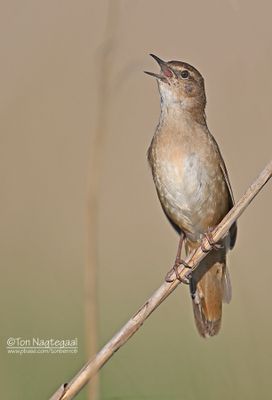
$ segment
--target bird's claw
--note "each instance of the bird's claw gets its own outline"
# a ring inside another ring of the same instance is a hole
[[[185,284],[189,285],[190,283],[191,276],[185,277],[187,276],[181,277],[179,272],[178,269],[180,265],[182,265],[186,268],[191,269],[192,267],[187,263],[183,260],[178,260],[180,261],[176,261],[172,269],[166,274],[165,281],[169,283],[173,282],[176,279],[174,278],[172,278],[173,273],[175,273],[176,278],[177,279],[181,282]]]
[[[202,239],[201,243],[200,246],[201,246],[201,250],[205,253],[209,252],[211,249],[218,250],[222,249],[224,246],[222,244],[215,242],[213,238],[211,233],[209,232],[207,232],[202,235],[207,239],[207,240],[209,244],[210,248],[205,247],[205,246]]]

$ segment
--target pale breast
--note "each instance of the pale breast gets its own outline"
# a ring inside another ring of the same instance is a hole
[[[162,143],[156,140],[152,145],[151,153],[153,177],[161,203],[168,217],[186,233],[193,240],[199,240],[201,234],[207,231],[208,228],[216,225],[222,218],[227,211],[227,201],[228,197],[226,185],[220,168],[217,156],[210,147],[208,142],[201,145],[209,147],[207,150],[188,142],[180,143],[170,141]]]

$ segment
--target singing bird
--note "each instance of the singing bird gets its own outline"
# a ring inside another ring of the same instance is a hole
[[[146,72],[157,79],[161,102],[161,110],[159,122],[148,151],[148,158],[157,192],[163,210],[171,224],[180,236],[179,247],[175,265],[181,264],[180,253],[183,241],[185,245],[185,251],[188,255],[201,244],[205,235],[208,239],[211,231],[223,218],[233,206],[234,202],[232,191],[226,167],[217,143],[207,127],[205,111],[206,101],[204,79],[197,69],[187,63],[179,61],[164,61],[155,55],[151,54],[160,66],[160,73]],[[190,286],[194,314],[197,330],[202,337],[209,337],[217,334],[221,326],[222,310],[222,302],[230,303],[231,297],[231,284],[226,262],[226,252],[235,245],[237,233],[237,227],[235,222],[226,237],[217,244],[211,243],[214,247],[201,262],[198,268],[191,273]]]

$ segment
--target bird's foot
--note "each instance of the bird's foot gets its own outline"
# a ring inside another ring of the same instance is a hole
[[[205,247],[205,244],[204,244],[202,239],[201,243],[201,249],[204,253],[208,253],[211,249],[218,250],[222,249],[224,247],[223,245],[219,243],[214,241],[211,231],[210,233],[209,231],[203,234],[203,235],[207,240],[208,242],[210,247],[209,248]]]
[[[178,270],[179,266],[183,265],[186,268],[191,269],[192,267],[182,259],[179,259],[178,261],[177,259],[172,269],[166,274],[165,281],[169,283],[173,282],[176,279],[171,276],[175,273],[176,278],[177,279],[181,282],[188,285],[190,284],[191,276],[190,274],[188,277],[181,277],[179,272]]]

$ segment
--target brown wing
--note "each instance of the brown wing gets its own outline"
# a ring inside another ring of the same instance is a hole
[[[234,205],[234,198],[232,190],[229,179],[228,173],[224,162],[222,156],[220,166],[221,169],[228,187],[229,193],[229,211]],[[230,248],[231,250],[234,246],[236,241],[237,235],[237,226],[236,222],[231,226],[230,231]]]
[[[229,211],[234,205],[234,198],[233,193],[230,182],[226,166],[222,156],[218,145],[213,136],[210,134],[214,143],[216,149],[220,157],[220,167],[226,182],[228,188],[229,194]],[[236,222],[231,226],[230,231],[230,248],[231,250],[234,246],[236,241],[237,233],[237,226]]]

